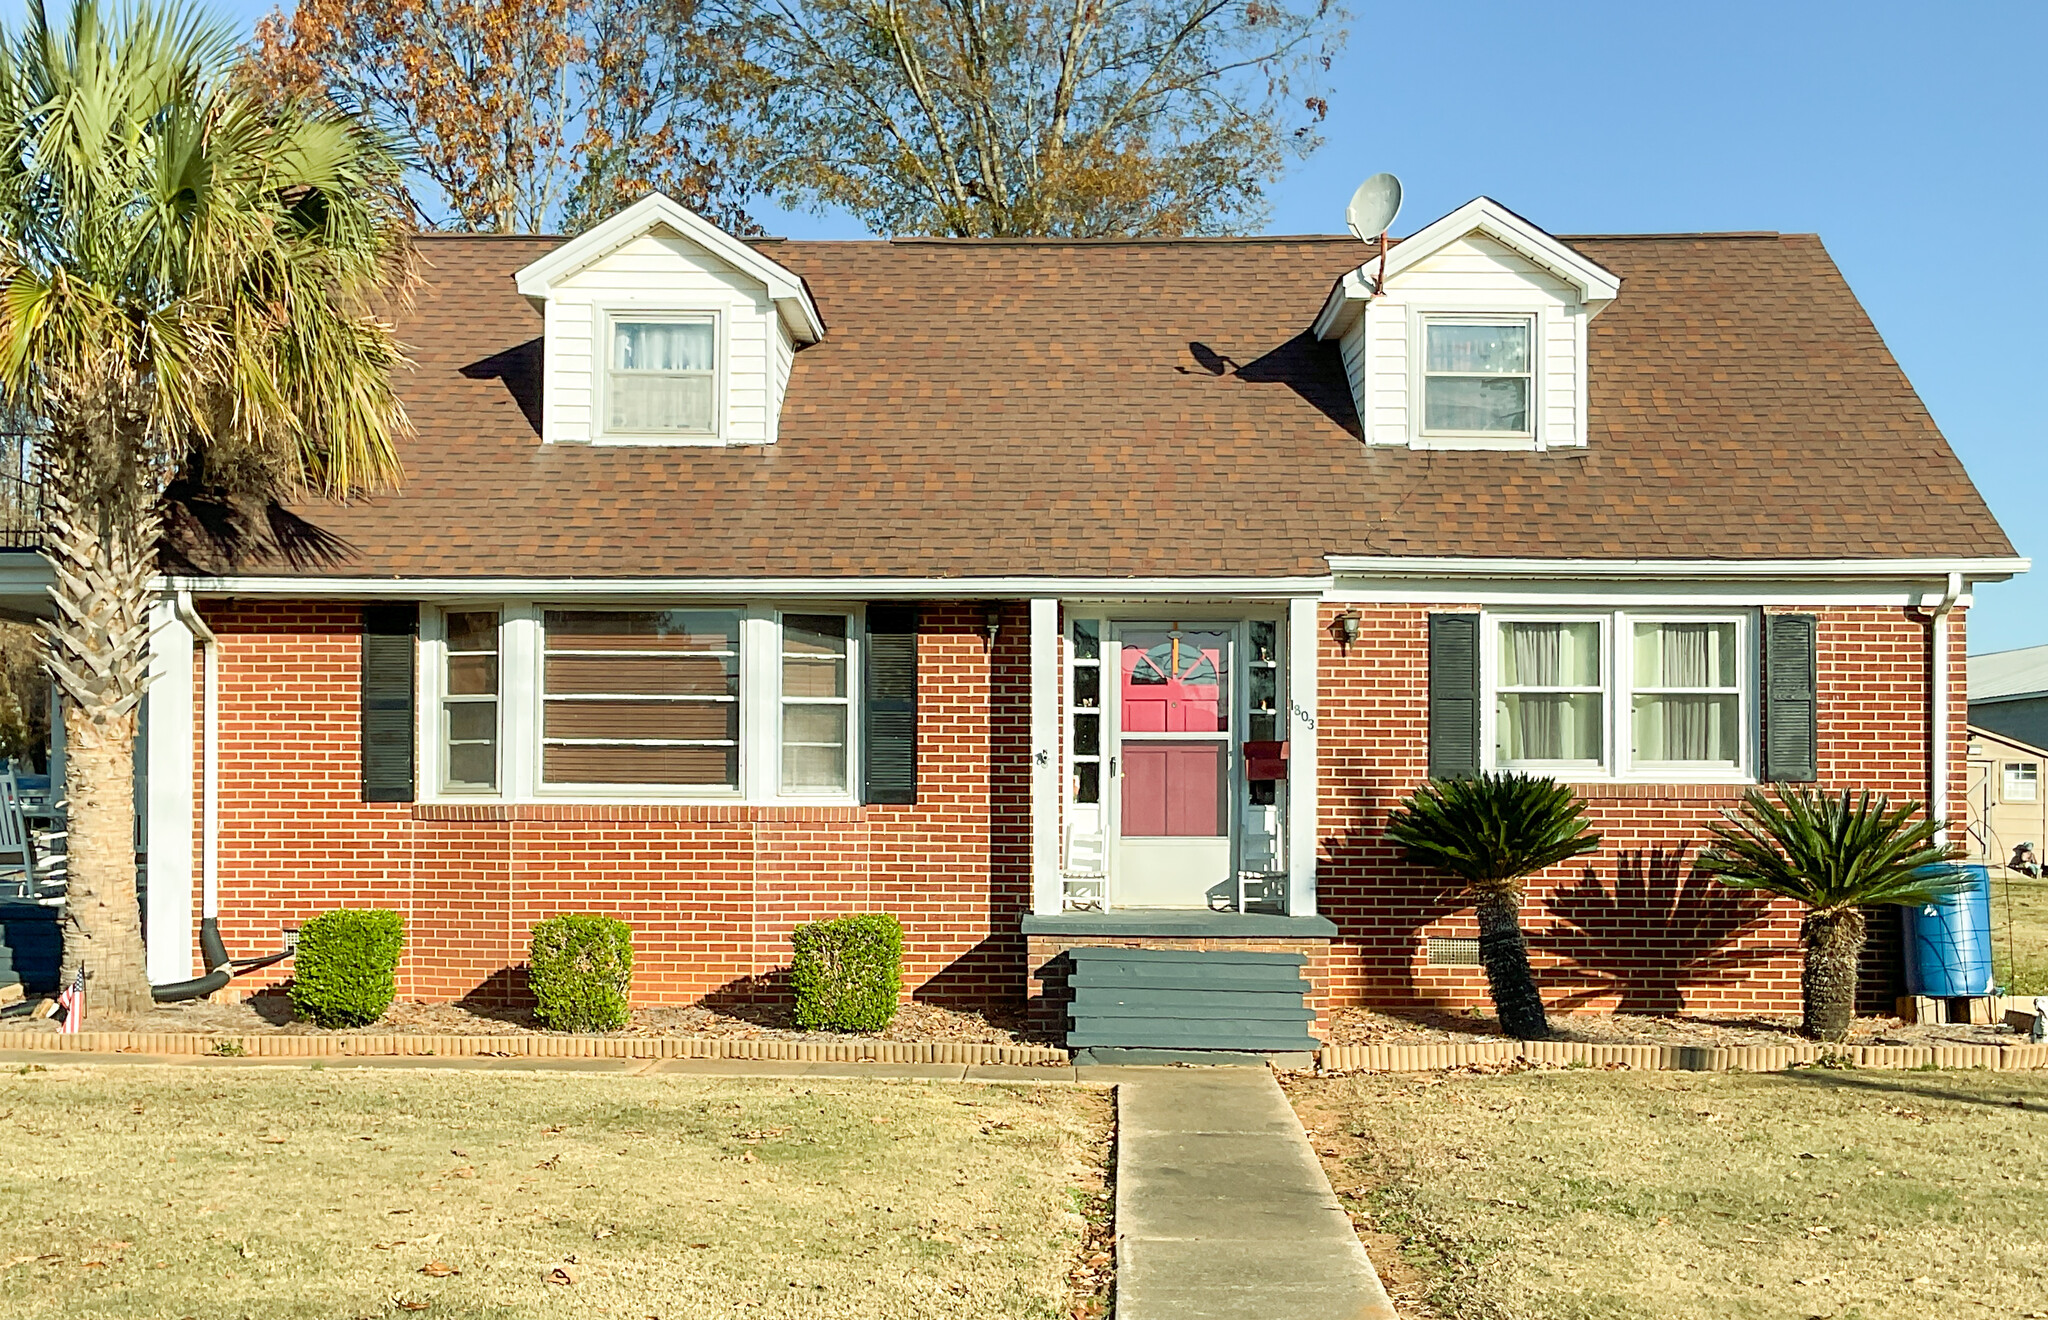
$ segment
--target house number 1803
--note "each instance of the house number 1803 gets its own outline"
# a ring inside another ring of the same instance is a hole
[[[1316,719],[1313,713],[1297,702],[1290,702],[1291,712],[1294,718],[1304,724],[1312,732],[1316,727]]]

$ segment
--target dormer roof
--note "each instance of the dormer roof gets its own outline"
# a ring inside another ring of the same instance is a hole
[[[1621,278],[1489,197],[1479,196],[1388,248],[1383,266],[1376,256],[1343,276],[1332,289],[1312,329],[1320,340],[1342,337],[1381,286],[1455,242],[1476,234],[1491,238],[1575,288],[1589,315],[1596,315],[1619,294]]]
[[[765,285],[782,321],[797,344],[813,344],[824,339],[825,325],[802,278],[663,194],[655,193],[568,241],[515,273],[518,291],[537,305],[544,303],[555,285],[642,235],[664,230],[698,247]]]

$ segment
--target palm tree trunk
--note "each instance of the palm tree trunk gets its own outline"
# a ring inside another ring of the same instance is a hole
[[[1803,1033],[1813,1039],[1831,1042],[1845,1041],[1853,1019],[1857,994],[1859,958],[1865,942],[1866,920],[1859,910],[1851,908],[1829,913],[1808,915],[1801,931],[1806,949],[1802,974]]]
[[[64,696],[67,752],[65,802],[69,838],[62,977],[66,986],[83,965],[93,1007],[126,1014],[143,1012],[151,1005],[136,884],[134,756],[139,704],[147,680],[148,646],[147,611],[160,522],[153,513],[125,518],[72,502],[64,464],[52,463],[45,498],[46,552],[54,571],[55,619],[44,624],[48,665]]]
[[[1479,893],[1476,904],[1481,962],[1504,1033],[1519,1040],[1544,1039],[1550,1034],[1543,1003],[1529,961],[1525,939],[1519,925],[1519,890],[1498,890]]]

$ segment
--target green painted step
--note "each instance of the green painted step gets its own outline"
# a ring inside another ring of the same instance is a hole
[[[1271,1051],[1313,1051],[1321,1044],[1305,1032],[1266,1028],[1256,1024],[1240,1024],[1236,1030],[1215,1030],[1216,1024],[1203,1024],[1210,1029],[1187,1030],[1174,1023],[1120,1024],[1115,1030],[1075,1029],[1068,1032],[1067,1043],[1069,1049],[1113,1047],[1159,1047],[1163,1048]]]
[[[1224,1010],[1251,1011],[1276,1008],[1297,1011],[1302,1009],[1302,991],[1192,991],[1180,989],[1106,987],[1089,989],[1085,994],[1077,994],[1077,1000],[1091,1005],[1108,1005],[1145,1008],[1164,1011],[1193,1003]]]
[[[1318,1044],[1305,1030],[1315,1017],[1303,1002],[1310,988],[1302,974],[1307,960],[1301,955],[1229,950],[1152,950],[1089,945],[1071,950],[1068,1048],[1162,1048],[1188,1050],[1285,1051],[1313,1050]]]
[[[1109,989],[1152,989],[1172,991],[1186,991],[1307,993],[1307,982],[1295,974],[1247,976],[1221,970],[1189,966],[1123,971],[1097,964],[1070,972],[1067,983],[1074,988]]]
[[[1169,950],[1099,946],[1079,946],[1066,951],[1076,965],[1093,961],[1113,961],[1137,963],[1156,962],[1198,962],[1208,965],[1236,964],[1303,967],[1308,960],[1301,954],[1224,949],[1206,950]]]

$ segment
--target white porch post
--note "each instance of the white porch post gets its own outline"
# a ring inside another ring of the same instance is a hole
[[[1317,915],[1316,863],[1320,793],[1317,747],[1318,675],[1321,634],[1318,618],[1318,599],[1291,599],[1288,609],[1288,715],[1286,736],[1289,742],[1287,848],[1288,882],[1288,915],[1297,917]]]
[[[206,970],[196,967],[194,940],[193,806],[194,802],[194,637],[177,615],[175,601],[167,596],[153,605],[150,615],[151,631],[145,772],[147,799],[145,847],[147,856],[146,969],[152,984],[186,980]]]
[[[1061,773],[1059,740],[1061,682],[1059,652],[1059,601],[1037,597],[1029,601],[1032,911],[1037,915],[1057,915],[1062,911],[1063,897],[1060,839]]]

